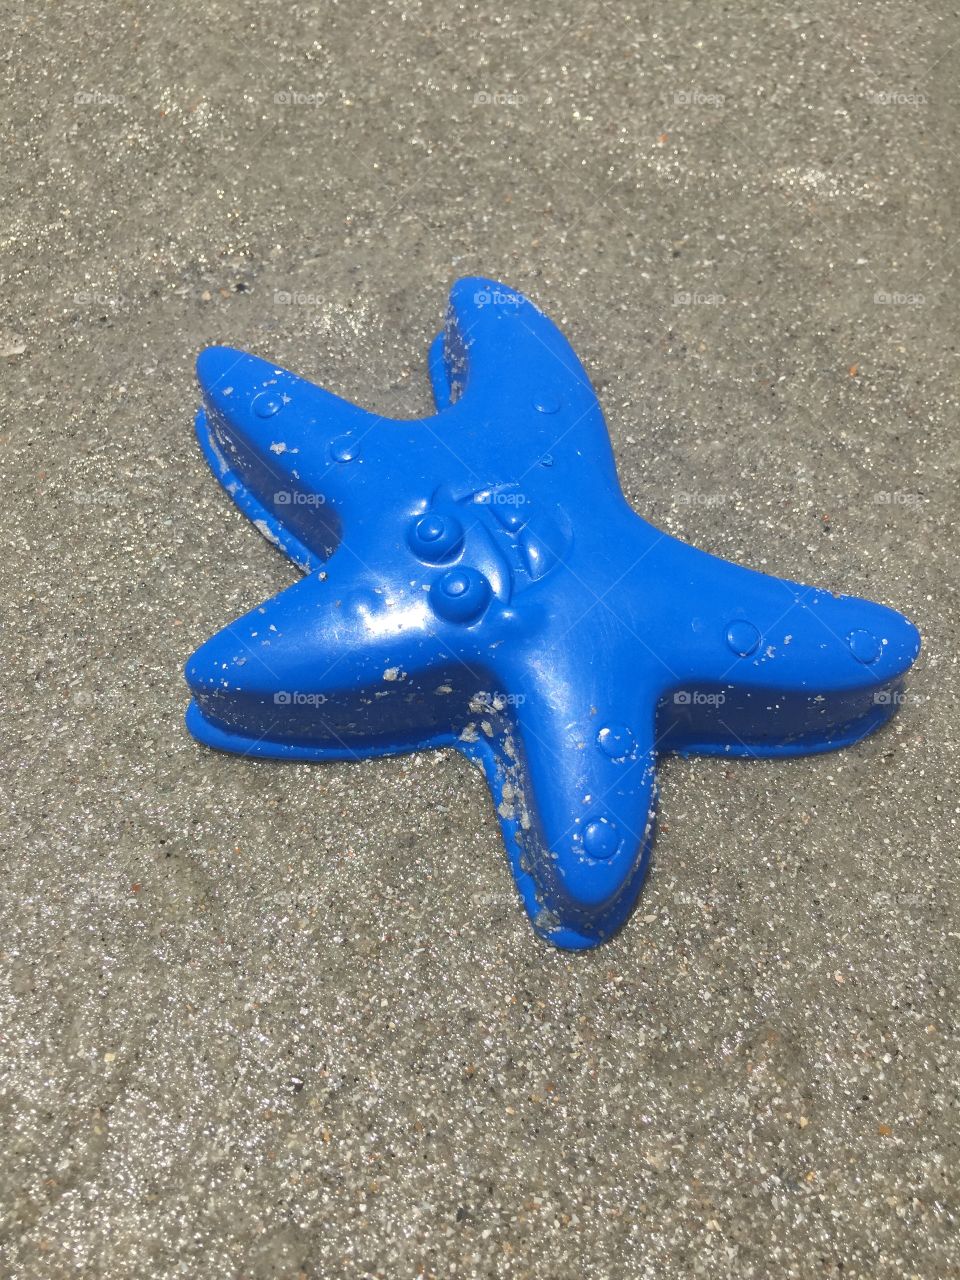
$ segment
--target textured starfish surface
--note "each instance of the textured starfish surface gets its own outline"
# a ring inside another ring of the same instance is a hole
[[[897,708],[899,683],[919,651],[919,633],[891,608],[764,575],[703,553],[654,528],[631,509],[621,491],[603,415],[589,379],[562,333],[531,302],[498,283],[473,277],[453,286],[446,323],[428,353],[437,414],[416,421],[381,418],[257,357],[219,346],[204,351],[197,362],[203,402],[196,424],[200,445],[219,481],[258,528],[305,572],[303,579],[215,635],[190,658],[188,727],[201,742],[234,752],[293,760],[346,759],[451,745],[482,764],[490,786],[516,882],[536,931],[559,946],[583,949],[606,939],[629,916],[647,868],[655,825],[657,754],[665,752],[787,757],[850,745],[881,725]]]

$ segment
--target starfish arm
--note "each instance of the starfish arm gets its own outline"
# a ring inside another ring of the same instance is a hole
[[[897,611],[882,605],[759,573],[718,559],[669,538],[656,548],[647,572],[662,573],[673,585],[675,596],[666,603],[662,620],[673,681],[660,706],[658,729],[666,749],[744,754],[792,755],[835,748],[858,740],[884,722],[897,709],[901,680],[918,655],[921,637],[912,623]]]
[[[595,946],[617,930],[632,910],[646,872],[654,832],[657,789],[654,732],[654,672],[627,689],[619,685],[620,665],[606,663],[598,651],[592,663],[571,661],[563,654],[541,648],[538,654],[528,653],[521,670],[512,660],[499,668],[496,677],[516,693],[506,696],[505,727],[492,735],[500,780],[494,789],[517,884],[535,929],[552,943],[572,949]],[[638,676],[637,662],[629,661],[632,674]],[[497,719],[482,727],[488,736]]]
[[[368,439],[385,421],[400,428],[403,424],[378,417],[305,380],[255,356],[224,347],[210,347],[200,355],[196,367],[204,401],[196,422],[198,440],[217,478],[262,531],[304,568],[315,568],[330,556],[341,539],[344,519],[362,504],[357,482],[358,465]]]
[[[327,569],[309,575],[221,630],[199,648],[187,664],[186,677],[194,698],[187,722],[195,736],[208,744],[243,753],[302,758],[332,758],[365,756],[456,742],[458,714],[466,724],[468,699],[484,683],[468,660],[458,657],[448,639],[449,628],[437,619],[423,590],[389,592],[364,585],[363,570],[341,549]]]
[[[602,502],[619,489],[615,463],[603,415],[587,373],[561,330],[529,300],[496,281],[474,276],[457,282],[451,290],[445,325],[430,347],[428,366],[439,416],[427,424],[439,434],[472,475],[491,481],[498,472],[503,480],[523,478],[532,489],[554,494],[548,468],[564,461],[580,470],[580,487],[584,502]]]

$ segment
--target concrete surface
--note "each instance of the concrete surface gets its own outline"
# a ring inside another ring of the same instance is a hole
[[[2,384],[4,809],[0,931],[1,1275],[12,1277],[687,1277],[943,1277],[960,1275],[957,1181],[957,259],[959,18],[937,4],[803,5],[553,0],[548,4],[59,3],[12,7],[4,18]],[[920,624],[926,647],[896,723],[851,752],[794,763],[666,762],[656,866],[636,916],[617,940],[594,954],[566,956],[539,945],[517,906],[482,777],[452,753],[326,768],[254,764],[200,750],[183,732],[181,664],[197,643],[294,574],[232,507],[204,467],[192,436],[194,354],[211,341],[248,347],[385,413],[416,414],[430,404],[424,359],[452,278],[477,271],[527,291],[565,327],[600,389],[627,494],[650,519],[716,553],[899,606]]]

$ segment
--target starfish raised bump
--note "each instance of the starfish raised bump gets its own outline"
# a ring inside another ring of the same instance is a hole
[[[303,579],[215,635],[191,657],[186,673],[193,695],[186,722],[199,741],[230,751],[295,760],[352,758],[451,745],[482,764],[492,791],[517,885],[538,934],[565,948],[587,948],[611,936],[633,907],[647,867],[655,824],[657,755],[666,752],[785,757],[850,745],[878,727],[897,709],[901,679],[919,652],[919,634],[908,620],[890,608],[761,574],[717,559],[655,529],[634,512],[622,494],[603,415],[588,377],[562,334],[531,302],[496,282],[471,277],[453,286],[446,323],[428,354],[437,414],[417,420],[382,419],[256,357],[218,346],[202,352],[197,364],[204,403],[196,418],[199,442],[218,479],[256,526],[306,572]]]

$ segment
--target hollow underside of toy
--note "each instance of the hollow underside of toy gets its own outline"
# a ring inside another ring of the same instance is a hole
[[[646,875],[655,831],[658,757],[667,752],[765,758],[801,755],[851,745],[881,725],[897,709],[904,674],[920,651],[917,630],[895,610],[728,565],[659,531],[633,512],[621,494],[605,424],[590,382],[559,330],[530,302],[497,282],[470,278],[454,286],[446,325],[428,353],[437,414],[401,422],[372,415],[265,361],[224,347],[204,351],[197,366],[204,400],[196,422],[198,441],[216,477],[255,527],[304,571],[304,579],[213,636],[190,660],[188,727],[197,740],[222,750],[289,761],[348,759],[451,746],[480,764],[489,784],[516,883],[536,932],[558,946],[580,950],[610,938],[629,916]]]

